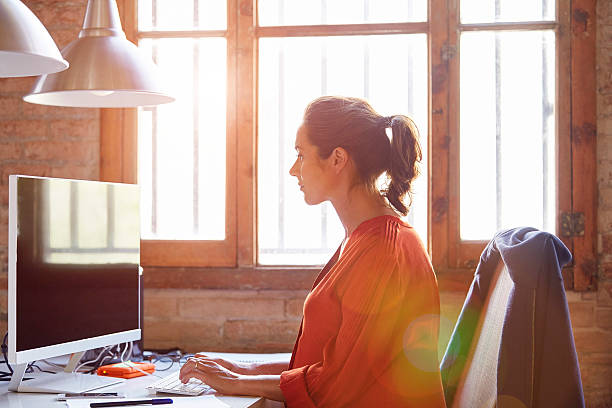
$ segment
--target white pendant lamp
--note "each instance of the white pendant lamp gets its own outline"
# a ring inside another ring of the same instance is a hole
[[[33,76],[61,71],[68,67],[68,62],[64,60],[50,34],[34,14],[19,0],[0,0],[0,77],[10,77]]]
[[[37,81],[31,93],[22,98],[27,102],[48,105],[76,107],[94,107],[99,108],[130,107],[156,105],[175,101],[163,89],[157,67],[152,60],[132,43],[127,40],[122,29],[115,0],[89,0],[82,29],[78,38],[63,49],[62,54],[71,65],[68,69],[59,73],[44,75]]]

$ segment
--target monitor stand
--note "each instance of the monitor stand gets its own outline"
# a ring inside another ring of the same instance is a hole
[[[53,374],[47,373],[36,373],[35,377],[26,381],[22,381],[28,364],[24,364],[12,365],[13,373],[8,387],[10,391],[19,392],[48,393],[78,393],[85,392],[116,384],[122,383],[124,379],[77,373],[72,372],[76,367],[84,352],[80,352],[72,355],[64,371]]]

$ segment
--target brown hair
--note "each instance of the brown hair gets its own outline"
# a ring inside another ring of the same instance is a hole
[[[361,182],[376,192],[376,181],[383,172],[387,172],[388,182],[387,187],[380,192],[399,213],[406,215],[412,202],[411,184],[419,174],[418,165],[422,158],[421,148],[418,139],[418,132],[415,124],[409,117],[402,115],[385,117],[377,113],[367,101],[358,98],[331,96],[323,96],[312,101],[305,110],[303,122],[310,142],[317,147],[320,158],[327,158],[336,147],[342,147],[350,154],[355,165]],[[388,138],[385,130],[389,126],[392,130],[392,139]],[[410,200],[408,206],[402,201],[407,193]]]

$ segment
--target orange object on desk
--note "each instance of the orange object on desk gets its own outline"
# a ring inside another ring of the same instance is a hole
[[[131,378],[145,375],[141,370],[151,374],[155,371],[155,367],[153,363],[135,362],[128,361],[125,362],[101,366],[97,370],[97,374],[101,376],[106,376],[122,378]]]

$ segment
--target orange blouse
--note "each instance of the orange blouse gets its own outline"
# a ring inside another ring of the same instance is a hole
[[[413,228],[392,216],[380,216],[364,222],[351,234],[341,257],[334,263],[334,258],[325,268],[305,302],[303,322],[289,369],[281,374],[281,388],[288,407],[445,407],[438,363],[437,350],[439,322],[439,299],[437,283],[427,252]]]

